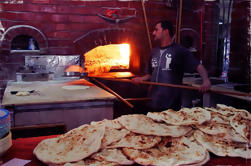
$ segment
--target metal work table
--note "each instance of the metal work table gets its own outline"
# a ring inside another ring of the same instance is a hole
[[[67,86],[67,81],[63,80],[64,81],[47,81],[25,82],[9,82],[4,93],[2,102],[2,106],[11,112],[12,116],[12,127],[21,126],[37,125],[46,124],[61,123],[65,123],[67,130],[77,127],[83,124],[89,123],[92,121],[97,121],[105,119],[113,119],[113,102],[116,97],[100,88],[94,85],[90,86],[86,89],[67,90],[62,88],[63,86]],[[32,90],[36,91],[27,96],[17,96],[10,93],[12,91],[31,91]]]

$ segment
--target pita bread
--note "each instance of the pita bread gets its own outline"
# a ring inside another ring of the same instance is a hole
[[[105,127],[117,129],[121,129],[124,127],[119,123],[118,119],[110,120],[105,119],[101,121],[99,121],[95,122],[97,121],[93,121],[92,120],[91,125],[105,125]]]
[[[96,152],[100,149],[101,145],[101,141],[104,136],[105,130],[104,126],[102,125],[83,125],[64,134],[58,137],[44,140],[37,145],[33,152],[36,157],[41,161],[47,164],[63,164],[69,162],[73,162],[81,160],[87,157]]]
[[[229,125],[230,121],[229,122],[229,117],[227,117],[217,112],[211,112],[211,122],[216,123],[224,124]]]
[[[229,115],[231,113],[233,114],[238,113],[242,114],[242,116],[243,118],[251,120],[251,115],[247,110],[241,109],[237,109],[233,107],[224,105],[225,104],[217,104],[216,107],[222,114],[227,114],[227,111]]]
[[[186,125],[201,124],[211,119],[211,115],[210,112],[202,108],[197,107],[189,109],[190,108],[183,108],[179,111],[175,111],[171,109],[161,112],[148,112],[147,117],[149,117],[156,121],[160,122],[164,122],[171,125]]]
[[[159,145],[154,147],[154,148],[143,150],[138,150],[134,149],[124,148],[123,149],[124,154],[128,156],[131,160],[133,160],[139,164],[144,165],[172,165],[174,166],[192,164],[199,163],[207,159],[208,157],[208,153],[204,147],[198,144],[195,140],[191,140],[186,137],[181,137],[183,138],[168,138],[163,140]]]
[[[221,139],[218,137],[206,134],[198,130],[196,132],[195,130],[194,136],[198,142],[202,145],[209,151],[219,156],[241,157],[243,158],[250,159],[251,159],[251,149],[247,147],[240,147],[241,144],[237,143],[235,143]]]
[[[126,129],[125,129],[117,130],[119,129],[106,128],[105,130],[105,134],[103,140],[102,138],[102,143],[101,147],[102,149],[105,148],[114,142],[116,142],[120,140],[130,133],[131,132]]]
[[[97,160],[101,161],[105,161],[117,163],[123,165],[132,165],[134,162],[130,160],[128,160],[126,156],[122,153],[122,150],[118,149],[105,149],[91,156],[91,158]]]
[[[29,96],[30,94],[30,92],[26,91],[20,91],[16,93],[16,96]]]
[[[112,143],[118,141],[124,137],[128,134],[130,133],[130,131],[124,128],[120,124],[117,120],[110,120],[104,119],[103,121],[95,122],[91,122],[91,124],[96,125],[104,125],[105,127],[105,134],[102,140],[102,143],[101,148],[103,149],[105,148]]]
[[[230,125],[234,128],[237,133],[238,133],[246,139],[250,141],[248,142],[251,143],[251,120],[243,118],[242,114],[240,113],[236,113],[230,120]]]
[[[227,110],[218,109],[205,107],[206,110],[215,112],[220,114],[224,116],[229,118],[230,117],[234,115],[235,113],[231,111]]]
[[[119,164],[105,161],[101,161],[93,159],[88,159],[90,158],[83,160],[73,163],[67,163],[63,165],[65,166],[119,166]]]
[[[231,140],[231,141],[247,143],[249,141],[243,137],[238,133],[228,124],[228,125],[216,123],[208,123],[201,125],[197,125],[196,127],[200,130],[207,134],[214,135],[215,135],[222,138],[222,139]]]
[[[115,142],[107,146],[106,148],[120,148],[124,147],[138,149],[147,149],[152,147],[159,143],[161,141],[161,137],[155,136],[143,135],[134,133],[130,133],[130,134],[123,138],[117,142]]]
[[[118,121],[127,129],[132,132],[147,135],[166,136],[179,137],[184,135],[193,129],[191,127],[183,126],[170,126],[163,124],[154,122],[151,118],[147,117],[144,115],[139,114],[135,114],[133,115],[125,115],[118,118]]]
[[[205,157],[202,161],[196,163],[190,164],[185,165],[187,166],[201,166],[207,163],[210,159],[210,157],[209,152],[206,152],[206,156]]]

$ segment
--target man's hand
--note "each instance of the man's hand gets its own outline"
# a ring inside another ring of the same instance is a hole
[[[208,77],[207,71],[206,70],[202,64],[199,64],[197,68],[197,70],[201,77],[203,81],[202,85],[200,86],[199,91],[203,93],[209,90],[210,90],[211,86],[211,83]]]
[[[131,79],[133,82],[137,84],[143,81],[146,81],[150,79],[151,77],[151,75],[147,74],[147,75],[140,77],[136,77]]]
[[[205,79],[207,80],[203,80],[203,84],[200,86],[199,91],[203,93],[209,90],[210,90],[211,86],[211,83],[209,79]]]
[[[144,81],[144,78],[142,77],[134,77],[136,78],[132,78],[132,81],[136,83],[138,83]]]

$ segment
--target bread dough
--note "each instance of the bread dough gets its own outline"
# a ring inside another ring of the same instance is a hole
[[[29,96],[31,94],[29,92],[23,91],[19,91],[21,92],[17,92],[16,95],[17,96]]]
[[[67,86],[63,86],[62,88],[68,90],[79,90],[88,89],[89,87],[89,86],[75,85],[65,85]]]

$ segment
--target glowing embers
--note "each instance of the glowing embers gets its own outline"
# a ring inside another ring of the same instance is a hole
[[[96,74],[108,72],[112,69],[129,69],[130,53],[130,45],[128,44],[112,44],[104,46],[99,46],[84,54],[85,58],[85,71],[89,74]]]

